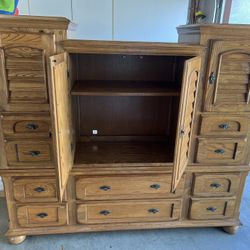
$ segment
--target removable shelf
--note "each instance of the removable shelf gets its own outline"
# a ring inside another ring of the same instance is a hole
[[[155,142],[120,142],[94,142],[81,142],[77,144],[75,158],[75,164],[91,164],[124,163],[168,163],[173,162],[173,153],[171,149],[168,142],[157,141]]]
[[[71,95],[82,96],[179,96],[180,92],[178,89],[171,87],[176,84],[160,81],[156,82],[148,81],[117,81],[97,80],[95,81],[91,80],[89,81],[76,81],[76,82],[71,91]]]

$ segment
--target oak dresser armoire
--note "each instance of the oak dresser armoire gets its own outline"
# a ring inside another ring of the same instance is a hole
[[[222,227],[227,233],[235,233],[239,225],[239,211],[245,180],[249,170],[250,96],[250,25],[188,25],[178,27],[179,44],[164,43],[67,40],[68,19],[63,18],[22,16],[18,17],[5,17],[0,17],[0,106],[1,110],[0,157],[1,165],[0,172],[4,185],[9,218],[9,228],[7,235],[12,244],[21,243],[29,235],[118,230],[190,227]]]

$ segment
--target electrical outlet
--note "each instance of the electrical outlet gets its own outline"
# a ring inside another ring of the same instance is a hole
[[[97,135],[98,134],[98,130],[94,129],[92,131],[92,135]]]

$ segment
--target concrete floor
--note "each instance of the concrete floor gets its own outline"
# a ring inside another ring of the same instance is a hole
[[[203,250],[250,250],[250,177],[248,180],[245,190],[241,210],[241,221],[245,225],[241,227],[236,235],[231,235],[224,233],[221,229],[217,228],[174,229],[154,230],[132,231],[115,232],[93,233],[72,234],[43,236],[36,236],[28,237],[25,242],[17,246],[9,245],[7,239],[4,235],[7,229],[7,217],[6,206],[4,200],[0,198],[0,250],[76,250],[159,250],[192,250],[200,249]]]

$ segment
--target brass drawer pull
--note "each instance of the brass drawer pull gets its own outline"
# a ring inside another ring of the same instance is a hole
[[[33,190],[39,193],[44,192],[46,190],[42,187],[38,187]]]
[[[211,72],[209,79],[209,83],[212,84],[214,84],[216,80],[216,76],[215,72]]]
[[[217,154],[224,154],[225,152],[225,150],[223,149],[216,149],[214,152]]]
[[[210,187],[214,188],[218,188],[221,187],[221,184],[217,183],[214,183],[210,184]]]
[[[218,209],[214,207],[209,207],[208,206],[207,211],[214,212]]]
[[[32,130],[36,130],[38,127],[38,125],[34,124],[27,124],[26,127],[27,129]]]
[[[37,214],[37,217],[42,218],[42,219],[48,216],[48,214],[46,213],[41,213]]]
[[[229,129],[230,125],[229,127],[229,124],[223,123],[218,126],[218,127],[222,129]]]
[[[111,190],[111,187],[106,185],[102,186],[98,189],[105,191]]]
[[[152,184],[150,187],[150,188],[158,190],[156,189],[160,189],[161,186],[158,184]]]
[[[98,213],[100,214],[106,216],[110,214],[111,214],[111,212],[107,210],[103,210]]]
[[[158,213],[160,211],[158,209],[152,208],[153,209],[149,209],[148,212],[154,214]]]
[[[35,157],[39,155],[40,155],[40,151],[30,151],[30,155],[33,157]]]

